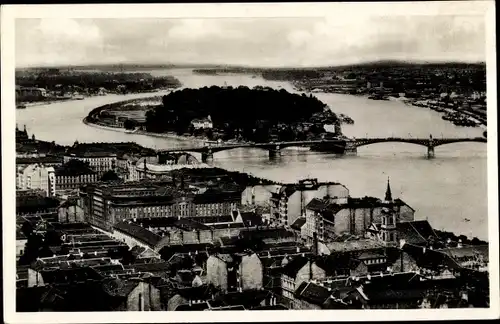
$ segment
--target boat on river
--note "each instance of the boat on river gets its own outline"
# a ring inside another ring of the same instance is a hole
[[[26,109],[26,105],[22,104],[18,104],[16,107],[16,109]]]

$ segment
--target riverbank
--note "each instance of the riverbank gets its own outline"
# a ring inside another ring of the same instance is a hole
[[[89,122],[86,116],[82,121],[84,124],[89,126],[94,127],[105,130],[113,131],[128,134],[140,135],[149,136],[168,139],[173,139],[186,141],[193,142],[199,142],[203,145],[207,139],[194,138],[175,134],[159,133],[153,133],[141,130],[137,130],[133,131],[127,130],[124,128],[108,126]]]

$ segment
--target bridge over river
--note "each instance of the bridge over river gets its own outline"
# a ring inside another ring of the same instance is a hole
[[[239,148],[260,148],[269,151],[269,158],[275,158],[280,155],[280,150],[290,147],[308,147],[314,150],[339,154],[348,154],[352,155],[357,153],[357,148],[371,144],[393,142],[408,143],[427,147],[427,154],[428,158],[433,158],[435,154],[434,148],[438,146],[455,143],[466,142],[470,142],[487,143],[486,137],[462,138],[433,138],[431,134],[428,138],[415,138],[389,137],[367,138],[341,138],[301,141],[291,141],[258,143],[227,143],[208,142],[203,146],[176,149],[158,150],[157,153],[159,155],[177,152],[197,152],[202,154],[202,162],[205,163],[213,159],[213,154],[217,152]]]

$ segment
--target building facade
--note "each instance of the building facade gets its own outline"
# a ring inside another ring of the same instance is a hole
[[[134,164],[129,167],[130,181],[138,181],[144,179],[160,179],[166,177],[171,171],[184,168],[207,167],[202,164],[193,156],[187,153],[172,153],[168,154],[152,157],[143,157],[137,160]],[[134,170],[130,170],[130,168],[134,168]]]
[[[119,221],[130,219],[162,217],[199,217],[228,215],[239,207],[241,200],[241,189],[226,190],[215,188],[200,190],[191,188],[181,189],[164,182],[142,181],[140,182],[115,185],[101,184],[87,187],[84,193],[81,193],[82,204],[91,224],[109,230]]]
[[[248,253],[244,254],[236,254],[232,255],[228,254],[221,254],[211,255],[207,261],[207,281],[225,292],[249,290],[254,289],[261,289],[263,286],[263,266],[257,254],[253,253]]]
[[[306,214],[306,207],[312,199],[316,198],[321,199],[327,198],[331,201],[340,204],[345,203],[349,196],[349,191],[344,185],[337,183],[321,183],[314,179],[301,180],[298,184],[286,184],[279,188],[272,196],[270,200],[271,206],[271,218],[277,223],[285,225],[290,225],[294,223],[296,219]]]
[[[47,93],[46,89],[42,88],[30,87],[26,87],[16,86],[16,101],[35,101],[42,100],[47,97]]]
[[[372,197],[356,198],[348,198],[341,203],[334,202],[329,199],[321,199],[315,198],[306,206],[306,223],[304,229],[304,233],[308,244],[312,244],[313,237],[313,233],[317,233],[319,242],[329,242],[344,234],[348,234],[363,237],[373,224],[380,224],[386,234],[382,234],[384,241],[397,242],[395,231],[396,224],[400,222],[414,221],[414,210],[400,199],[392,199],[390,184],[388,183],[386,192],[386,196],[384,200]]]
[[[41,164],[32,164],[19,168],[16,175],[16,187],[21,190],[32,189],[40,189],[44,191],[47,196],[54,196],[56,193],[56,176],[55,169]]]
[[[100,178],[99,174],[90,168],[88,164],[82,161],[76,160],[71,160],[59,167],[55,168],[55,189],[56,193],[62,193],[74,191],[78,191],[82,186],[98,182]]]

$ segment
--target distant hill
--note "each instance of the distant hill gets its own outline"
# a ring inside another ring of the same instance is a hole
[[[202,63],[198,64],[184,64],[166,63],[162,64],[136,63],[112,64],[98,64],[86,65],[64,66],[49,66],[41,67],[19,68],[15,70],[33,70],[53,68],[60,69],[89,70],[118,71],[131,71],[141,69],[147,70],[152,69],[192,68],[193,69],[213,69],[219,72],[234,73],[257,73],[265,71],[280,70],[295,70],[299,71],[310,70],[327,70],[367,68],[389,68],[419,66],[456,68],[477,67],[483,67],[487,64],[483,62],[474,63],[460,62],[431,62],[421,61],[417,62],[413,61],[385,60],[376,61],[353,64],[349,64],[322,66],[298,67],[289,66],[287,67],[257,67],[238,65],[229,65],[207,64]]]

